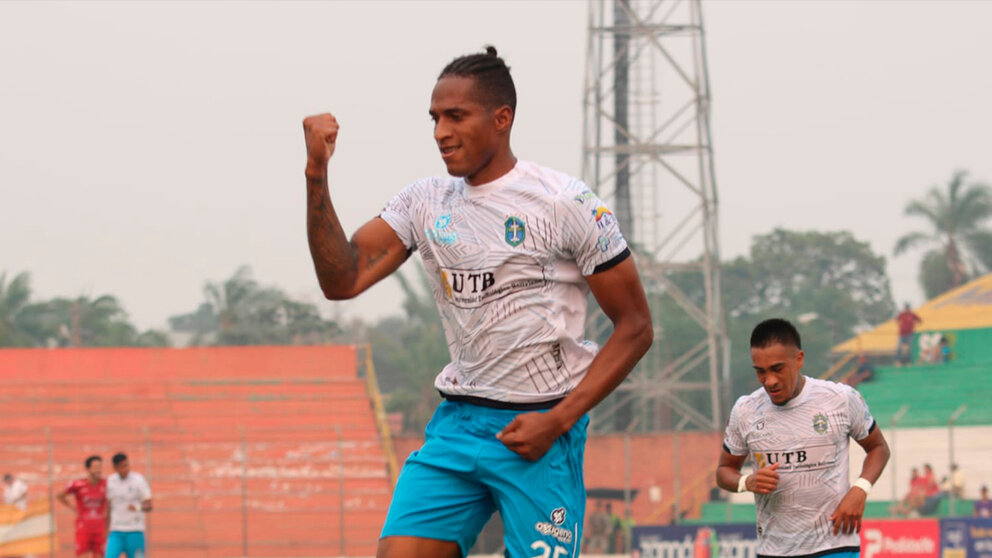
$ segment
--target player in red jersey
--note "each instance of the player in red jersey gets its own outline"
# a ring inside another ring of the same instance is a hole
[[[89,558],[103,558],[106,538],[108,500],[106,480],[102,479],[102,459],[98,456],[94,455],[87,458],[85,462],[87,477],[73,481],[57,496],[60,501],[76,513],[76,556],[85,556]],[[75,506],[69,500],[69,494],[75,495]]]

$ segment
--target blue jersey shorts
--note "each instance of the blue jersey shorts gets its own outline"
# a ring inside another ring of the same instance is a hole
[[[121,531],[111,531],[108,536],[106,543],[105,558],[119,558],[123,552],[127,558],[144,558],[145,552],[145,540],[144,533],[140,531],[129,532]]]
[[[407,459],[398,481],[381,536],[410,536],[457,542],[463,556],[467,556],[478,535],[494,511],[499,511],[504,525],[506,555],[511,558],[536,556],[558,558],[575,556],[581,540],[586,500],[583,476],[583,457],[588,417],[582,417],[569,432],[560,437],[543,457],[535,462],[525,460],[502,444],[495,436],[518,415],[528,411],[495,409],[464,402],[445,400],[440,405],[426,428],[424,445]]]

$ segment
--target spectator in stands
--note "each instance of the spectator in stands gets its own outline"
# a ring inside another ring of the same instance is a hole
[[[852,375],[848,378],[846,383],[852,387],[856,387],[860,383],[868,381],[873,377],[874,369],[872,365],[864,354],[859,354],[857,367]]]
[[[597,500],[595,509],[589,518],[589,524],[584,552],[591,554],[604,554],[607,550],[607,540],[611,525],[612,520],[604,505],[603,500]]]
[[[620,541],[622,520],[612,509],[612,504],[606,503],[606,511],[610,519],[609,526],[607,534],[608,538],[607,545],[607,554],[613,554],[620,553],[622,549],[622,542]]]
[[[976,517],[988,518],[992,518],[992,500],[989,499],[989,492],[988,487],[983,485],[980,492],[981,498],[974,503],[973,515]]]
[[[919,469],[915,467],[911,469],[911,477],[909,483],[909,490],[905,497],[895,506],[890,511],[896,515],[908,515],[918,513],[918,509],[922,505],[926,498],[925,480],[919,473]]]
[[[27,509],[27,498],[28,488],[25,482],[16,478],[11,473],[6,473],[3,478],[4,487],[4,491],[3,495],[5,504],[14,506],[23,511]]]
[[[940,363],[946,363],[951,360],[952,356],[949,339],[944,335],[942,335],[938,347],[939,352],[938,357]]]
[[[902,312],[897,316],[898,332],[898,343],[896,353],[896,365],[901,366],[905,364],[910,364],[912,355],[912,342],[916,324],[922,322],[922,319],[912,311],[909,303],[906,303]]]
[[[941,490],[949,493],[953,492],[955,498],[964,499],[965,478],[959,467],[955,462],[951,466],[951,471],[948,480],[948,484],[946,488],[942,485]]]
[[[923,474],[925,494],[926,497],[930,497],[939,493],[939,485],[936,479],[932,466],[928,463],[924,465],[924,470]]]

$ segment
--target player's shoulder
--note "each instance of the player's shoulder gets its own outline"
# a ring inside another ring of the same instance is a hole
[[[460,179],[448,176],[435,176],[427,176],[416,179],[405,186],[402,191],[405,192],[430,193],[447,192],[455,190],[458,186]]]
[[[736,401],[732,408],[732,412],[739,417],[751,414],[757,411],[768,403],[768,397],[763,388],[758,388],[750,393],[740,396]]]
[[[806,385],[810,390],[811,395],[815,394],[820,397],[824,396],[840,398],[848,398],[855,394],[856,390],[849,385],[829,380],[820,379],[811,377],[806,377]]]
[[[572,198],[581,193],[589,191],[585,184],[579,179],[564,172],[530,161],[519,160],[515,169],[518,174],[517,182],[528,186],[533,189],[539,194],[543,194],[555,198]]]

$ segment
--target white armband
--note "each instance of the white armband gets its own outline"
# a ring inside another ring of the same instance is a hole
[[[742,493],[747,491],[746,483],[748,478],[751,475],[750,474],[742,475],[739,480],[737,491],[738,493]]]
[[[865,478],[861,477],[854,482],[852,486],[857,487],[863,490],[866,495],[870,494],[873,484]]]

